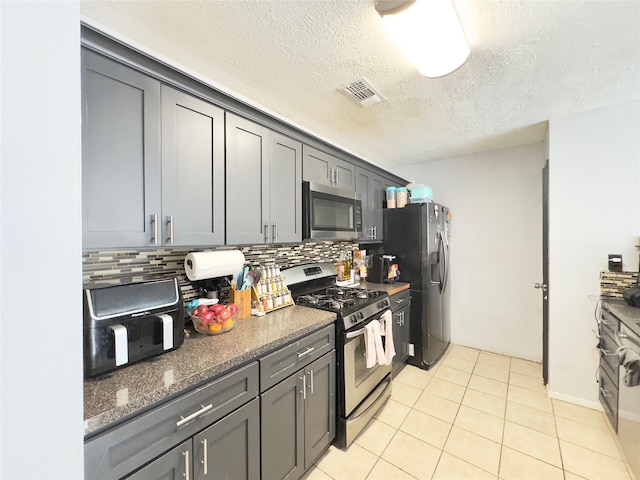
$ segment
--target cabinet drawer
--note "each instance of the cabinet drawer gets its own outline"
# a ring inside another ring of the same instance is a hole
[[[600,401],[608,418],[614,429],[617,431],[618,398],[618,389],[605,370],[600,369],[599,386],[600,391],[599,394]]]
[[[613,315],[607,310],[603,308],[599,325],[599,329],[601,333],[603,332],[607,334],[612,338],[615,338],[615,334],[619,329],[619,319]]]
[[[393,312],[398,311],[407,305],[411,304],[411,298],[410,291],[408,289],[393,295],[390,298],[391,308]]]
[[[254,362],[214,381],[210,382],[108,431],[91,438],[85,442],[85,477],[105,479],[120,478],[180,443],[257,396],[258,392],[258,363]]]
[[[263,392],[274,385],[321,356],[335,348],[335,327],[331,325],[277,350],[267,355],[260,359],[260,391]]]
[[[601,330],[600,347],[599,345],[600,353],[600,365],[606,371],[613,383],[617,389],[618,383],[618,355],[615,353],[618,347],[617,343],[613,339],[605,330]]]

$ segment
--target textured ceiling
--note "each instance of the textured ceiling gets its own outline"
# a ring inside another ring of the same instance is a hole
[[[438,80],[423,77],[392,43],[371,0],[91,1],[80,3],[83,20],[191,72],[218,87],[367,160],[391,170],[394,166],[543,141],[546,120],[567,114],[620,103],[640,98],[640,1],[532,1],[454,0],[472,50],[468,62],[455,72]],[[337,89],[364,76],[388,101],[366,108],[360,107]]]

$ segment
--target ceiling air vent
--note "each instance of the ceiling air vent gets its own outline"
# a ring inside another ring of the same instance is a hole
[[[348,96],[353,99],[356,103],[362,107],[367,107],[381,102],[387,100],[365,79],[363,78],[356,81],[338,88]]]

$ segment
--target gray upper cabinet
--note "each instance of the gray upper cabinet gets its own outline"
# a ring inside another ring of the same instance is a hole
[[[360,167],[356,167],[356,192],[361,194],[363,214],[363,240],[383,240],[383,215],[384,199],[387,182],[382,176]]]
[[[134,70],[89,51],[82,49],[82,100],[83,122],[82,154],[83,188],[83,247],[119,247],[151,245],[160,240],[156,236],[157,220],[161,210],[160,104],[160,83]]]
[[[302,199],[301,186],[302,175],[301,144],[288,138],[271,131],[267,128],[232,114],[227,114],[226,133],[227,148],[226,155],[226,173],[227,244],[252,244],[274,242],[293,242],[302,240],[301,223],[301,203]]]
[[[355,191],[356,181],[356,167],[351,163],[304,144],[303,151],[303,180],[336,187],[350,191]]]
[[[215,245],[224,243],[224,193],[225,183],[224,160],[224,111],[208,103],[167,86],[163,85],[161,90],[162,110],[162,243],[166,245]]]
[[[83,48],[82,54],[83,148],[83,248],[138,247],[168,245],[212,245],[224,243],[224,111],[208,103],[161,84],[157,80]]]

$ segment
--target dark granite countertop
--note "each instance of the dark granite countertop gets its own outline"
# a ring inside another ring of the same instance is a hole
[[[381,283],[376,283],[365,281],[361,281],[359,288],[364,288],[373,290],[377,290],[387,292],[390,296],[398,293],[402,291],[410,288],[410,284],[405,282],[397,282],[389,284]]]
[[[269,313],[262,317],[252,317],[237,321],[233,330],[220,335],[206,336],[193,331],[186,337],[183,345],[175,350],[103,375],[84,381],[84,434],[87,435],[112,425],[143,411],[156,404],[192,388],[309,333],[330,324],[336,320],[336,313],[299,306],[292,306]]]
[[[616,317],[637,335],[640,336],[640,308],[628,305],[623,299],[617,300],[611,299],[604,302],[606,306]]]

